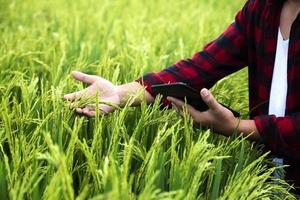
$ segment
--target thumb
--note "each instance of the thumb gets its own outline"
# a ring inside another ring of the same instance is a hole
[[[77,71],[72,71],[71,74],[76,80],[81,81],[88,84],[92,84],[97,79],[96,76],[87,74]]]
[[[208,106],[211,110],[216,110],[221,107],[220,106],[220,105],[216,100],[209,90],[205,88],[203,88],[200,92],[200,94],[203,100]]]

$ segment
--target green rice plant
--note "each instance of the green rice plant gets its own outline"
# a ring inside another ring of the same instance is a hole
[[[140,107],[130,107],[131,99],[124,108],[117,108],[115,112],[104,116],[97,110],[95,118],[88,118],[75,113],[74,107],[92,103],[99,105],[101,98],[92,97],[80,99],[72,104],[62,99],[64,93],[82,89],[87,86],[70,78],[69,73],[74,69],[102,76],[117,84],[129,82],[150,71],[157,71],[201,49],[203,45],[218,36],[232,20],[244,1],[227,2],[218,0],[198,1],[187,0],[183,1],[177,0],[171,2],[164,0],[147,1],[129,0],[43,1],[0,0],[0,174],[0,199],[175,199],[296,199],[290,192],[291,186],[282,180],[273,179],[272,174],[276,168],[270,164],[270,157],[262,151],[261,145],[249,142],[244,138],[234,135],[228,139],[209,130],[203,130],[195,127],[188,114],[181,118],[173,109],[161,108],[159,96],[151,106],[143,102]],[[243,117],[248,117],[247,70],[242,71],[221,80],[211,89],[219,101],[241,112]]]

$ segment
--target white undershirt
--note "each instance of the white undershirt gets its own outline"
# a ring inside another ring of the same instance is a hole
[[[287,67],[289,40],[284,40],[281,33],[280,29],[279,28],[278,34],[277,45],[275,61],[272,80],[270,96],[269,105],[269,112],[268,110],[269,115],[276,115],[276,117],[284,117],[285,115],[286,102],[287,92]]]
[[[284,40],[281,33],[280,28],[279,29],[278,34],[276,54],[272,80],[270,96],[269,105],[269,112],[268,110],[269,115],[276,115],[276,117],[285,117],[285,113],[287,92],[288,83],[287,85],[287,76],[288,54],[289,40]],[[275,165],[279,166],[283,164],[283,159],[281,158],[274,158],[273,161]],[[275,178],[282,178],[279,172],[275,171],[273,175],[274,175]]]

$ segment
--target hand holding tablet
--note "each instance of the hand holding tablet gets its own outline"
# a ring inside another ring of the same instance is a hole
[[[209,109],[209,108],[202,99],[200,95],[197,91],[186,84],[181,82],[177,82],[177,83],[155,85],[151,86],[152,90],[157,93],[162,95],[165,97],[169,96],[172,97],[185,101],[196,109],[200,111],[205,111]],[[237,112],[226,106],[222,104],[221,105],[225,107],[231,111],[235,117],[240,117],[240,113]]]

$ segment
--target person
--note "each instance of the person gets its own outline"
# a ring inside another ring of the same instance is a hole
[[[285,179],[293,182],[298,194],[300,185],[300,49],[300,0],[248,0],[244,6],[237,14],[233,23],[215,40],[206,45],[202,51],[196,53],[189,59],[181,60],[169,67],[157,73],[149,73],[130,83],[119,85],[114,85],[109,81],[97,76],[74,71],[71,75],[77,80],[90,84],[86,89],[65,95],[64,98],[71,101],[79,98],[85,93],[92,95],[99,91],[102,101],[106,101],[120,106],[124,105],[130,96],[136,95],[138,90],[143,90],[143,97],[136,98],[132,105],[138,106],[144,98],[147,103],[152,103],[157,95],[152,91],[150,86],[156,84],[179,82],[183,82],[198,90],[205,103],[209,106],[209,110],[202,112],[198,111],[188,104],[187,109],[195,123],[211,127],[219,133],[230,136],[236,128],[238,133],[248,136],[253,140],[263,142],[265,146],[272,154],[283,158],[284,164],[290,165],[285,170]],[[250,119],[239,120],[227,109],[217,102],[209,90],[219,79],[239,70],[248,65]],[[162,102],[166,106],[171,104],[181,113],[185,102],[169,97]],[[77,112],[90,117],[95,115],[95,105],[88,105],[76,109]],[[98,106],[102,112],[109,113],[114,111],[114,107],[102,104]]]

